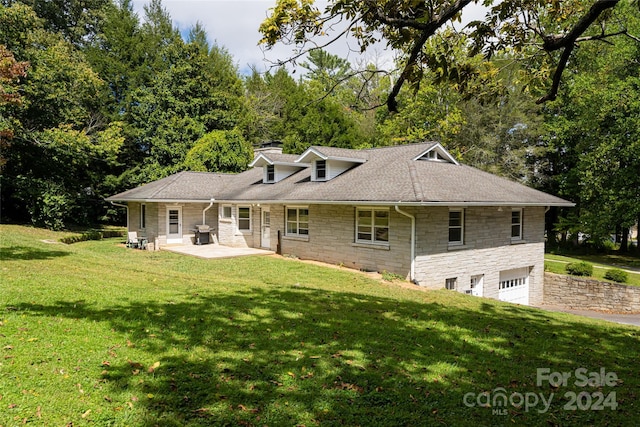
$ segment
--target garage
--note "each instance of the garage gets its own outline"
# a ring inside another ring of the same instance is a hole
[[[529,275],[531,268],[529,267],[501,271],[499,281],[499,291],[498,300],[525,305],[529,305]]]

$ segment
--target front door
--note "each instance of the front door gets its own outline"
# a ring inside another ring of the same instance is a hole
[[[261,246],[264,248],[270,248],[270,211],[268,207],[263,207],[262,210],[261,233]]]
[[[178,243],[183,243],[182,236],[182,207],[167,207],[167,244]]]

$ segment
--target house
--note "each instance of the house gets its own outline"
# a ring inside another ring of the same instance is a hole
[[[237,175],[193,172],[182,172],[108,198],[113,203],[126,203],[128,210],[128,229],[144,234],[155,249],[171,244],[193,244],[197,224],[209,224],[219,244],[235,247],[267,248],[284,254],[371,271],[386,271],[398,274],[422,286],[452,289],[471,294],[524,304],[542,303],[544,260],[544,223],[546,210],[551,206],[573,206],[568,201],[459,163],[437,142],[428,143],[359,150],[313,146],[300,155],[287,155],[273,148],[257,152],[249,170]]]

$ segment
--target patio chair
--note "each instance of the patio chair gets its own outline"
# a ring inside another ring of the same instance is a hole
[[[128,238],[126,243],[126,247],[129,248],[138,248],[140,244],[140,240],[138,239],[137,232],[135,231],[129,231],[128,234]]]

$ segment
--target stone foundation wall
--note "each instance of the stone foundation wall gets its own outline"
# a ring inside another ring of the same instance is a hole
[[[604,282],[592,279],[588,279],[545,272],[544,297],[544,303],[551,305],[560,305],[576,309],[613,311],[614,312],[640,312],[640,287]]]

